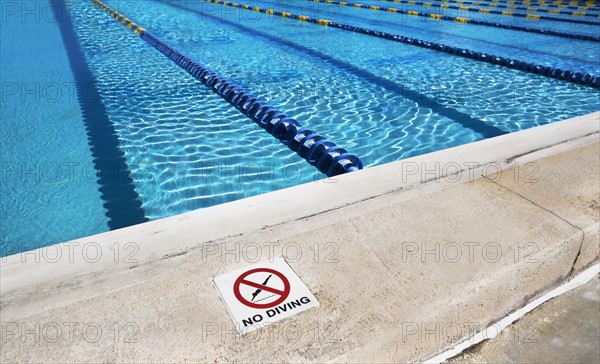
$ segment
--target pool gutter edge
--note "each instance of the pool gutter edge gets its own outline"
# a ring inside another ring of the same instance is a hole
[[[167,256],[181,253],[204,244],[320,214],[401,190],[408,195],[420,192],[412,189],[423,184],[432,189],[441,189],[451,184],[467,182],[485,175],[492,174],[525,163],[598,142],[600,127],[600,111],[558,122],[399,161],[365,169],[361,171],[301,185],[133,226],[91,236],[60,244],[53,248],[43,248],[2,258],[0,269],[0,290],[5,297],[12,293],[30,291],[79,276],[108,270],[128,268]],[[131,242],[136,243],[135,260],[115,259],[114,252],[115,242],[122,246]],[[91,245],[100,249],[101,255],[98,259],[83,259],[83,249],[89,249]],[[43,258],[57,250],[62,252],[60,260],[55,262]],[[457,174],[456,165],[462,168]]]

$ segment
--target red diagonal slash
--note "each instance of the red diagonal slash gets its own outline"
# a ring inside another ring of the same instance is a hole
[[[284,295],[285,293],[284,291],[271,287],[267,286],[257,283],[244,279],[243,278],[240,282],[241,284],[245,284],[261,290],[266,291],[280,295]]]

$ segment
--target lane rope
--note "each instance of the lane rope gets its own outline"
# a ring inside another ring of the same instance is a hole
[[[243,114],[248,117],[323,173],[329,177],[362,169],[363,165],[359,158],[308,128],[302,126],[295,120],[248,93],[238,86],[172,48],[151,34],[147,30],[108,6],[99,0],[92,0],[94,4],[107,13],[120,23],[170,59],[221,97]]]
[[[415,16],[430,18],[437,20],[451,21],[499,28],[533,33],[560,37],[574,39],[600,42],[600,36],[596,36],[563,32],[551,30],[534,28],[490,22],[479,20],[460,17],[454,17],[433,13],[429,13],[413,11],[407,11],[391,7],[373,6],[357,3],[353,3],[344,1],[326,0],[304,0],[325,4],[357,8],[375,11],[381,11],[395,14]]]
[[[590,25],[600,25],[600,22],[576,19],[572,19],[553,17],[528,13],[526,14],[507,11],[502,11],[473,7],[444,4],[439,5],[431,3],[411,0],[380,0],[378,1],[397,3],[405,3],[408,5],[418,5],[431,4],[432,7],[436,7],[442,9],[451,9],[463,11],[475,12],[485,14],[495,14],[503,16],[526,18],[526,19],[554,21]]]
[[[444,0],[432,0],[432,1],[444,3],[451,3],[459,5],[470,4],[470,5],[490,7],[507,9],[512,10],[517,10],[535,12],[544,12],[553,13],[548,10],[552,10],[553,7],[549,6],[547,10],[540,6],[536,7],[532,6],[512,5],[507,3],[497,3],[486,1],[480,1],[458,0],[454,1]],[[563,7],[557,6],[561,9],[566,9],[577,10],[579,14],[573,15],[575,14],[562,13],[565,14],[575,16],[582,16],[597,17],[599,14],[594,10],[597,13],[581,13],[581,11],[588,11],[593,9],[586,7]]]
[[[317,19],[302,15],[298,15],[287,12],[282,12],[271,9],[265,9],[260,7],[219,0],[203,0],[206,2],[254,11],[280,17],[292,19],[366,35],[397,42],[450,54],[457,56],[521,71],[546,77],[595,88],[600,88],[600,76],[594,76],[588,73],[574,72],[557,68],[530,63],[517,60],[465,49],[403,36],[335,22],[323,19]]]
[[[569,2],[569,5],[563,5],[563,1],[557,1],[550,3],[542,0],[540,1],[534,1],[526,0],[522,1],[508,0],[481,0],[488,2],[496,4],[501,4],[512,5],[519,4],[523,6],[553,7],[578,10],[591,10],[596,11],[600,10],[597,5],[597,4],[589,2],[584,3],[574,2],[573,1]],[[451,0],[435,0],[437,1],[446,2]],[[454,0],[458,2],[464,0]]]
[[[500,4],[506,4],[511,5],[519,3],[524,6],[530,6],[532,5],[544,7],[550,7],[554,6],[556,7],[575,8],[578,10],[592,10],[596,11],[600,10],[597,4],[593,2],[581,2],[573,1],[569,2],[569,5],[562,5],[564,2],[560,1],[549,3],[545,1],[529,1],[529,0],[517,2],[513,0],[506,1],[496,0],[487,0],[490,2]],[[447,0],[438,0],[441,1],[449,1]]]

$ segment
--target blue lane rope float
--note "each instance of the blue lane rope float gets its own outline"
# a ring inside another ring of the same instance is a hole
[[[513,59],[491,55],[484,53],[446,45],[393,34],[344,24],[322,19],[317,19],[302,15],[298,15],[287,12],[281,12],[276,10],[247,5],[242,5],[219,0],[204,0],[206,2],[241,8],[246,10],[250,10],[263,13],[270,15],[283,17],[344,30],[410,45],[446,53],[457,56],[521,71],[546,77],[595,88],[600,88],[600,76],[594,76],[588,73],[575,72],[547,66],[538,65]]]
[[[439,14],[414,11],[410,11],[389,7],[371,6],[359,3],[354,3],[342,1],[326,0],[304,0],[332,5],[344,6],[376,11],[382,11],[396,14],[400,14],[423,17],[430,18],[437,20],[442,20],[458,22],[513,30],[567,38],[591,41],[600,42],[600,36],[596,36],[563,32],[551,30],[526,27],[522,26],[510,25],[460,17],[447,16]]]
[[[496,14],[504,16],[517,17],[536,20],[545,20],[590,25],[600,25],[600,23],[596,21],[553,17],[533,14],[525,14],[506,11],[502,11],[479,8],[445,4],[439,5],[431,5],[443,9],[451,9],[463,11],[471,11],[486,14]],[[424,2],[409,0],[406,3],[410,5],[423,5]],[[398,3],[401,1],[389,0],[378,0],[385,2],[393,2]]]
[[[143,28],[98,0],[92,0],[95,4],[133,32],[211,89],[229,103],[303,158],[329,177],[362,169],[363,165],[359,158],[333,143],[309,128],[303,127],[295,120],[248,93],[236,85],[172,48],[158,39]]]

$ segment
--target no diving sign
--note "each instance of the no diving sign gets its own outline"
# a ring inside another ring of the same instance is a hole
[[[308,289],[283,258],[279,258],[274,261],[256,265],[215,277],[213,280],[226,306],[236,325],[238,332],[242,335],[314,307],[318,307],[319,303],[314,296]]]
[[[236,280],[233,287],[235,295],[239,302],[249,307],[258,309],[265,308],[271,308],[283,302],[289,295],[291,289],[289,281],[282,272],[269,268],[255,268],[247,271],[240,275]],[[249,301],[241,292],[244,285],[255,288]],[[268,275],[262,284],[259,284],[257,278],[264,277],[266,273]],[[264,298],[256,299],[262,293]],[[277,288],[283,285],[283,289]],[[261,303],[258,301],[267,301]],[[271,280],[274,275],[276,277]],[[281,281],[276,283],[273,281]],[[269,284],[269,279],[272,282]]]

